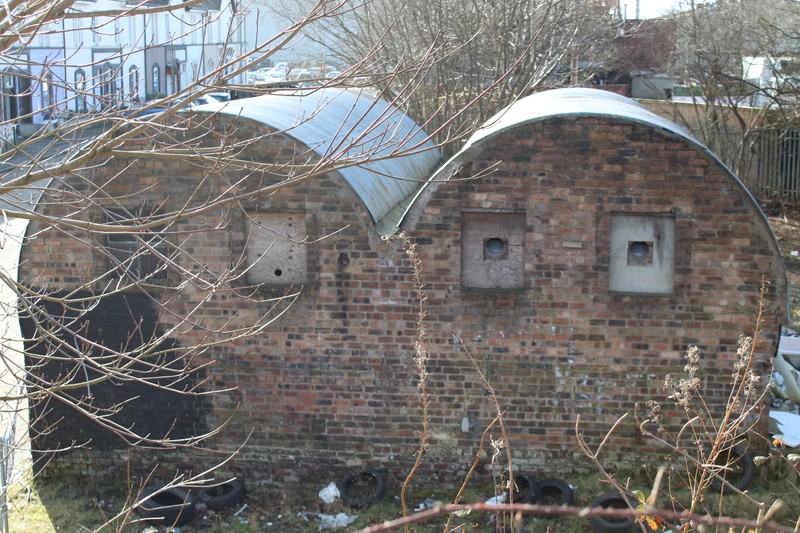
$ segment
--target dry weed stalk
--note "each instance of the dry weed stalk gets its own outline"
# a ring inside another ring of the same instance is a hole
[[[493,451],[491,459],[493,471],[499,466],[499,458],[505,449],[505,458],[507,465],[508,479],[503,487],[509,495],[510,503],[514,504],[513,497],[515,482],[513,465],[510,447],[503,418],[505,411],[500,404],[493,387],[483,372],[461,337],[458,337],[460,347],[466,355],[484,386],[493,404],[496,416],[483,432],[481,438],[478,451],[469,472],[462,483],[458,494],[452,503],[458,505],[485,448],[485,441],[488,434]],[[494,439],[489,432],[496,423],[500,427],[500,439]],[[454,515],[450,514],[444,528],[444,533],[450,532],[450,524]],[[511,520],[509,532],[514,533],[516,520]],[[498,528],[501,515],[497,514]],[[495,482],[495,487],[499,486]]]
[[[415,461],[402,485],[400,495],[401,507],[404,519],[409,517],[406,495],[407,489],[421,463],[428,446],[429,428],[429,392],[427,386],[427,363],[429,356],[427,349],[427,333],[424,322],[426,317],[424,283],[422,279],[422,265],[416,251],[416,245],[405,233],[401,232],[387,240],[401,239],[404,252],[410,258],[412,267],[412,280],[416,293],[417,301],[415,353],[414,359],[415,367],[419,382],[418,386],[420,393],[420,408],[422,412],[422,427],[420,435],[420,444],[415,456]],[[492,464],[496,465],[500,456],[504,453],[508,471],[508,493],[513,495],[514,482],[512,460],[503,420],[503,412],[494,390],[472,355],[464,344],[463,339],[459,339],[460,346],[473,366],[494,404],[496,416],[482,433],[478,451],[454,501],[454,506],[459,504],[484,451],[487,437],[493,447]],[[499,439],[492,438],[491,429],[499,425],[501,435]],[[444,528],[445,532],[449,531],[454,514],[450,513]],[[411,521],[405,521],[405,531],[408,532]],[[511,530],[513,533],[514,527],[512,522]]]
[[[421,262],[416,252],[416,245],[405,233],[401,232],[389,239],[401,239],[405,254],[410,258],[412,267],[412,280],[417,296],[416,331],[417,335],[414,346],[414,360],[415,368],[419,382],[418,386],[420,394],[420,408],[422,412],[422,426],[419,447],[415,455],[415,461],[401,487],[400,500],[403,516],[408,518],[408,508],[406,500],[407,489],[415,474],[422,462],[424,454],[428,447],[429,429],[429,395],[427,387],[427,362],[428,358],[427,347],[427,335],[424,322],[426,317],[424,285],[421,274],[422,270]],[[408,522],[405,526],[406,533],[410,530]]]
[[[753,337],[741,336],[733,369],[728,397],[720,414],[716,414],[703,395],[700,373],[700,355],[697,346],[690,347],[686,354],[685,375],[677,379],[669,375],[665,378],[665,388],[668,392],[668,399],[684,412],[686,420],[675,433],[671,433],[664,423],[660,402],[652,400],[647,402],[648,415],[644,420],[636,419],[640,433],[664,446],[671,451],[670,461],[679,465],[678,474],[690,491],[690,502],[679,515],[681,532],[688,533],[704,522],[698,517],[707,514],[702,503],[713,481],[721,484],[716,526],[722,524],[724,494],[734,492],[758,508],[758,515],[748,532],[783,531],[787,529],[770,522],[782,504],[779,499],[770,506],[758,501],[725,478],[733,468],[734,446],[744,449],[758,419],[758,410],[768,393],[768,387],[761,387],[760,377],[754,370],[767,290],[766,282],[762,282]],[[608,432],[603,441],[595,451],[590,450],[581,436],[578,419],[575,427],[578,441],[585,454],[594,462],[605,479],[609,480],[621,494],[630,493],[629,488],[617,482],[601,463],[599,455],[604,445],[625,417],[624,414]],[[666,516],[670,514],[656,508],[663,473],[662,469],[644,505],[646,516]],[[670,490],[667,496],[675,502]]]

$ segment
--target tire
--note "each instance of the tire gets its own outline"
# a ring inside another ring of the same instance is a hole
[[[536,485],[536,489],[532,503],[543,505],[559,505],[557,506],[571,505],[574,500],[574,492],[567,482],[558,479],[547,479],[539,481]]]
[[[358,509],[366,507],[380,501],[385,497],[386,487],[383,476],[377,471],[369,467],[365,467],[354,471],[344,476],[338,486],[342,501],[351,508]]]
[[[229,507],[233,507],[242,501],[244,497],[244,482],[239,478],[234,478],[223,483],[202,489],[200,496],[201,501],[205,503],[207,509],[214,511],[219,511]]]
[[[615,518],[602,516],[593,516],[589,515],[589,521],[594,533],[617,533],[633,531],[636,522],[634,517]],[[598,497],[592,502],[591,507],[599,507],[613,509],[622,509],[637,508],[637,501],[632,497],[628,497],[627,501],[618,493],[607,493]]]
[[[510,504],[513,495],[513,503],[532,503],[535,498],[537,483],[532,476],[525,474],[514,474],[514,493],[509,495],[507,500]]]
[[[142,501],[136,508],[137,513],[150,523],[157,523],[167,526],[181,527],[187,524],[195,517],[195,504],[187,490],[175,487],[162,490],[159,486],[143,489],[140,500],[149,497],[146,501]]]
[[[743,490],[749,485],[753,478],[755,467],[752,455],[742,447],[738,446],[734,446],[725,450],[721,451],[716,459],[715,464],[721,465],[729,465],[730,470],[723,470],[719,472],[720,476],[725,478],[729,483],[739,490]],[[724,487],[723,481],[716,477],[711,478],[710,486],[716,491],[721,492]]]

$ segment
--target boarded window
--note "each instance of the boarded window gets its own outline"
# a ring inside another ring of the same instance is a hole
[[[307,236],[305,214],[298,212],[248,212],[245,219],[245,227],[247,242],[246,246],[248,267],[247,278],[250,283],[276,285],[300,284],[308,282],[307,255]]]
[[[162,226],[156,226],[147,231],[139,232],[130,232],[108,233],[106,237],[105,247],[108,254],[111,269],[115,270],[118,274],[131,280],[162,284],[167,280],[167,270],[164,259],[169,253],[168,243],[164,238]],[[126,227],[143,224],[153,220],[155,214],[151,208],[140,206],[136,208],[125,209],[121,208],[110,208],[105,211],[105,223]]]
[[[650,294],[671,294],[673,290],[674,256],[675,250],[675,218],[671,215],[663,215],[613,214],[611,220],[610,254],[609,275],[609,289],[614,292]]]
[[[525,213],[462,212],[461,284],[466,288],[501,289],[518,288],[524,286],[524,255]]]

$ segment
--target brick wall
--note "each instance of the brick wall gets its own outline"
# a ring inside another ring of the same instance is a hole
[[[668,423],[679,424],[681,415],[661,388],[666,374],[681,375],[688,346],[700,346],[705,399],[718,408],[726,398],[740,335],[753,333],[761,276],[770,282],[760,350],[762,364],[773,354],[776,331],[785,314],[785,275],[764,217],[730,175],[707,155],[684,141],[644,126],[603,118],[551,119],[497,135],[471,149],[453,165],[454,178],[429,187],[403,224],[419,243],[420,258],[427,271],[430,336],[437,341],[433,351],[442,361],[431,368],[434,389],[455,400],[434,409],[434,419],[461,443],[466,438],[457,429],[462,416],[478,416],[483,424],[490,415],[482,393],[467,394],[462,380],[473,373],[462,351],[454,348],[452,338],[457,335],[490,380],[503,405],[509,408],[504,420],[522,463],[555,465],[568,469],[581,461],[575,445],[575,420],[580,414],[584,437],[596,445],[618,417],[640,405],[640,414],[646,414],[646,400],[661,401]],[[674,289],[671,295],[626,295],[608,291],[609,219],[613,213],[671,214],[676,220]],[[459,279],[462,213],[514,210],[526,213],[525,267],[526,281],[523,289],[495,290],[463,290]],[[606,457],[634,463],[647,450],[657,451],[653,443],[641,440],[631,416],[621,428]]]
[[[681,371],[686,348],[699,344],[705,364],[704,384],[712,399],[722,399],[740,334],[752,330],[760,276],[765,275],[772,283],[765,328],[773,334],[784,313],[782,267],[763,220],[725,171],[696,149],[654,130],[610,120],[548,121],[497,137],[471,151],[458,178],[468,178],[499,163],[489,175],[430,186],[406,220],[406,231],[417,244],[426,286],[426,325],[430,341],[431,445],[421,476],[447,484],[468,469],[484,429],[496,415],[481,372],[503,406],[513,454],[520,467],[542,476],[589,468],[575,445],[575,418],[580,414],[586,439],[596,444],[618,417],[646,399],[664,399],[661,384],[666,373]],[[195,325],[178,327],[174,340],[181,346],[222,338],[217,329],[246,327],[275,316],[275,322],[253,337],[232,339],[198,354],[197,364],[214,361],[205,371],[210,389],[235,389],[212,397],[202,416],[207,427],[232,419],[211,445],[230,451],[247,442],[230,467],[264,483],[319,477],[335,479],[347,465],[369,463],[404,478],[416,450],[421,421],[414,354],[417,297],[403,243],[380,239],[364,206],[337,173],[332,172],[284,189],[214,210],[170,227],[185,253],[176,261],[203,280],[222,274],[229,277],[196,311],[190,311],[207,296],[199,283],[149,294],[165,303],[159,320],[165,331],[189,313]],[[676,222],[675,290],[670,296],[627,296],[608,293],[607,220],[612,212],[673,212]],[[290,291],[281,287],[259,289],[248,301],[241,274],[245,244],[243,209],[304,211],[311,240],[308,252],[309,283],[290,307],[273,299]],[[460,275],[461,211],[508,210],[525,213],[523,287],[500,290],[462,290]],[[74,288],[107,265],[85,233],[60,231],[32,224],[20,278],[32,285]],[[119,159],[97,167],[89,177],[93,183],[107,183],[108,194],[165,203],[165,210],[177,208],[206,174],[196,161]],[[240,155],[261,162],[279,161],[293,153],[305,158],[303,147],[252,122],[216,117],[217,132],[234,130],[240,140],[270,135]],[[211,171],[197,199],[234,189],[239,193],[276,182],[275,174],[247,174],[233,167]],[[610,461],[631,466],[656,447],[640,439],[631,420],[622,426],[607,457]],[[84,452],[50,465],[50,472],[95,471],[85,465],[97,461],[110,468],[124,468],[121,454]],[[142,468],[160,462],[207,467],[213,456],[164,453],[139,457]],[[41,204],[49,214],[76,209],[62,201]],[[69,441],[71,424],[60,424],[62,442]],[[199,142],[208,147],[220,139],[206,136]],[[86,217],[98,216],[94,207],[86,205]],[[761,352],[771,354],[771,338]]]

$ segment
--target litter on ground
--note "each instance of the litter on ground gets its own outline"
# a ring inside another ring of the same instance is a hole
[[[319,497],[325,504],[330,504],[340,497],[340,493],[335,483],[331,482],[329,485],[319,491]]]

